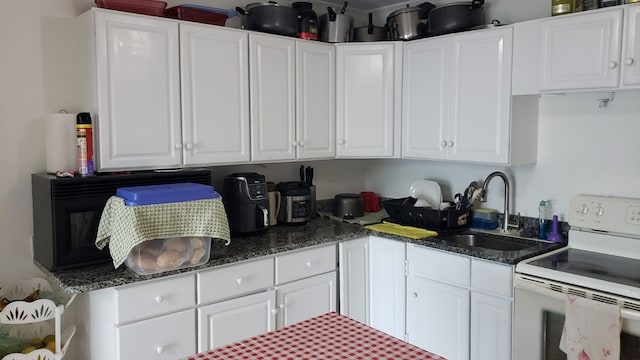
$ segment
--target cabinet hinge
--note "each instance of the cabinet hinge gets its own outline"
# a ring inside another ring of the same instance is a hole
[[[404,274],[406,278],[408,275],[408,259],[405,259]]]

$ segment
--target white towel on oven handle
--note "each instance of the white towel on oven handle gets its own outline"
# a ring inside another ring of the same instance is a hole
[[[565,322],[560,344],[560,349],[567,354],[567,360],[618,360],[620,356],[620,340],[621,324],[620,309],[618,305],[608,304],[568,294],[565,303]]]

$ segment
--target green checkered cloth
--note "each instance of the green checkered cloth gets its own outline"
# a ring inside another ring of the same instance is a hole
[[[135,206],[126,206],[123,198],[112,196],[105,205],[99,224],[98,232],[95,244],[101,250],[108,244],[115,269],[119,267],[126,259],[130,251],[137,245],[148,240],[188,236],[193,237],[208,237],[226,240],[226,244],[230,244],[230,233],[227,216],[221,198],[159,204]]]

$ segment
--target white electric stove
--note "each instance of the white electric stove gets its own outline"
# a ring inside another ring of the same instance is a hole
[[[616,304],[620,307],[623,326],[621,339],[622,359],[640,359],[640,199],[586,195],[578,195],[572,198],[569,215],[569,237],[567,246],[526,260],[516,265],[515,288],[514,359],[566,359],[566,355],[556,348],[564,321],[564,303],[567,293],[606,303]]]

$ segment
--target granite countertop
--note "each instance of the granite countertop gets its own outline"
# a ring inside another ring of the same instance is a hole
[[[39,266],[44,273],[50,276],[61,289],[70,293],[81,293],[158,278],[205,269],[250,259],[319,245],[335,243],[371,235],[420,245],[456,253],[508,264],[514,264],[524,259],[564,246],[564,243],[549,243],[532,240],[518,240],[532,242],[532,247],[519,251],[504,251],[452,246],[436,238],[420,239],[416,240],[394,235],[371,231],[357,224],[352,224],[321,217],[315,217],[305,225],[289,226],[276,226],[259,235],[253,236],[233,237],[231,243],[227,246],[212,245],[210,260],[203,265],[150,275],[139,275],[123,265],[116,269],[109,263],[73,269],[51,272]]]

